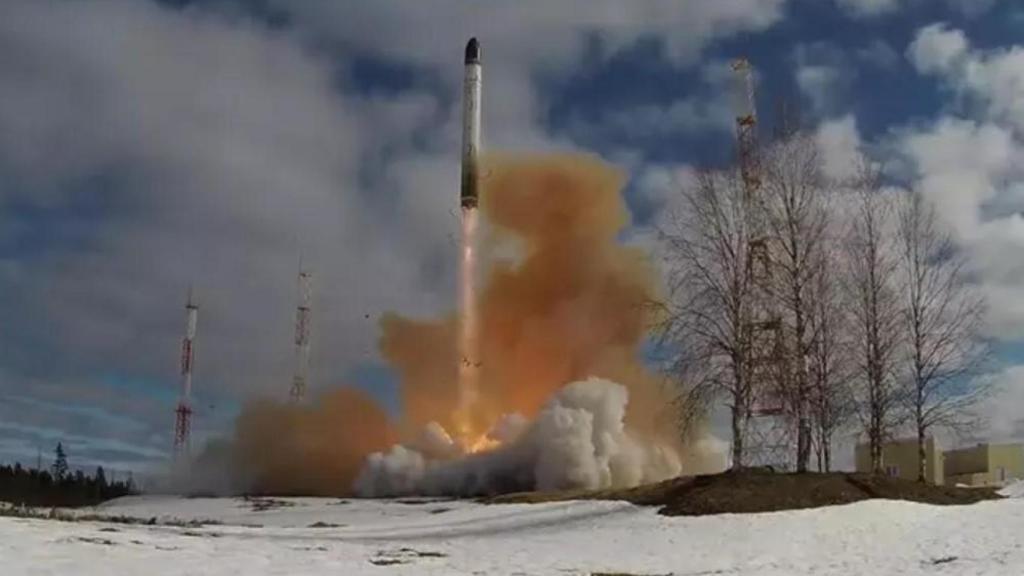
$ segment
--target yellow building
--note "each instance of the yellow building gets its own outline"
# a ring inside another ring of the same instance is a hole
[[[882,455],[882,467],[887,475],[915,481],[918,479],[918,446],[916,438],[892,441],[884,444]],[[943,452],[938,448],[933,438],[927,438],[925,445],[925,481],[934,484],[942,484],[944,476]],[[872,472],[870,452],[870,446],[866,443],[855,446],[856,471],[868,473]]]
[[[944,471],[948,485],[987,486],[1003,485],[1011,481],[1024,478],[1024,447],[1020,444],[980,444],[974,447],[948,451],[945,455]]]

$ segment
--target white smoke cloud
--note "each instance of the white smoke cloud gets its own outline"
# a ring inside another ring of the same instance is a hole
[[[449,495],[468,496],[530,490],[593,489],[634,486],[677,476],[682,468],[679,456],[668,446],[643,441],[627,431],[624,420],[628,397],[627,388],[608,380],[589,378],[566,386],[550,399],[531,425],[518,415],[506,417],[491,434],[492,438],[505,441],[493,451],[448,458],[437,447],[416,449],[399,445],[384,453],[375,453],[369,457],[354,486],[357,495],[367,497],[389,497],[409,495]],[[447,436],[439,426],[431,425],[423,435],[436,441]]]

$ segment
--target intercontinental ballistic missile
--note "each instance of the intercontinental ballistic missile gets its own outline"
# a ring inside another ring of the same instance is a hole
[[[464,210],[476,208],[478,203],[479,183],[479,168],[478,161],[480,149],[481,127],[481,110],[482,68],[480,44],[474,36],[467,44],[465,51],[465,67],[463,101],[463,136],[461,186],[461,206]]]

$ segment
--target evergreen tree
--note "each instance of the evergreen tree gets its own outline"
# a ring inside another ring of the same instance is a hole
[[[56,481],[62,481],[68,472],[68,467],[66,455],[61,443],[59,442],[55,451],[55,461],[53,465],[53,476]]]
[[[98,466],[96,470],[94,481],[94,488],[96,497],[100,500],[104,499],[105,495],[108,491],[109,487],[105,476],[105,472],[102,466]]]

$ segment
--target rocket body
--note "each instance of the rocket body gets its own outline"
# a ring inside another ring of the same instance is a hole
[[[473,37],[467,44],[465,54],[465,71],[463,91],[463,128],[461,190],[460,196],[462,209],[474,209],[478,206],[479,186],[479,162],[481,127],[482,68],[479,42]]]

